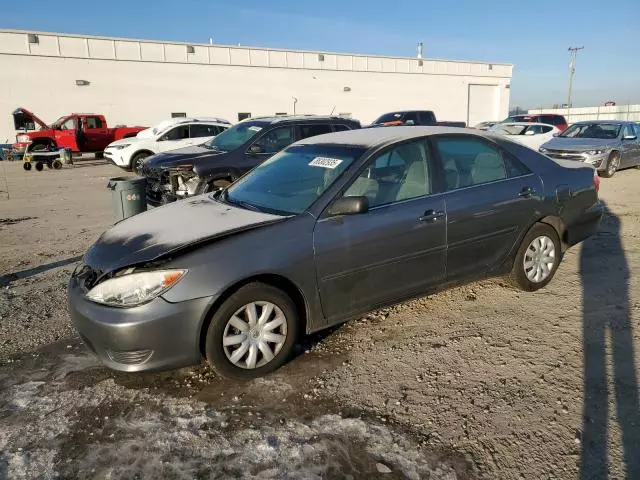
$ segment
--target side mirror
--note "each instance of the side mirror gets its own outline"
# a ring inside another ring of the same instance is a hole
[[[623,137],[623,140],[633,140],[637,139],[637,136],[635,135],[627,135]]]
[[[247,152],[250,155],[254,155],[258,154],[263,153],[263,149],[258,145],[255,144],[250,146]]]
[[[331,216],[353,215],[367,212],[369,207],[368,197],[364,196],[347,196],[337,199],[330,207],[327,213]]]

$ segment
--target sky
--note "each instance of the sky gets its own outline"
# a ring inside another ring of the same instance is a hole
[[[601,0],[561,1],[538,0],[527,2],[512,0],[367,0],[106,0],[99,2],[32,0],[27,4],[20,2],[7,2],[1,7],[0,28],[8,28],[162,40],[207,43],[212,36],[217,44],[242,45],[384,55],[415,56],[417,42],[424,42],[424,57],[509,63],[514,65],[510,105],[531,108],[567,103],[570,46],[585,46],[578,56],[574,81],[573,106],[600,105],[611,99],[619,104],[640,103],[640,6],[637,0],[618,0],[606,3]]]

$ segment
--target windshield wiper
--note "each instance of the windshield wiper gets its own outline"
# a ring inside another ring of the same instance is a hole
[[[260,212],[264,212],[259,207],[248,202],[232,199],[229,198],[227,189],[224,189],[221,196],[226,203],[232,205],[237,205],[249,210]]]

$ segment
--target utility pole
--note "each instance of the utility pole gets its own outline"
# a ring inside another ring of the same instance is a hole
[[[567,108],[567,122],[569,122],[570,110],[572,107],[572,92],[573,80],[578,51],[584,49],[582,45],[581,47],[569,47],[568,51],[569,51],[571,56],[571,60],[569,65],[570,69],[570,73],[569,86]]]

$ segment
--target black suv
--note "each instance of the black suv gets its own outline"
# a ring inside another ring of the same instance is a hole
[[[414,110],[410,111],[399,111],[388,113],[382,115],[372,123],[372,126],[384,126],[407,125],[417,125],[432,126],[437,125],[436,117],[433,111],[423,110]]]
[[[337,117],[307,116],[284,116],[253,118],[242,121],[200,146],[189,147],[155,155],[146,160],[141,173],[147,180],[147,203],[152,206],[157,206],[177,200],[223,188],[276,153],[295,142],[309,137],[328,133],[362,128],[359,121]]]

